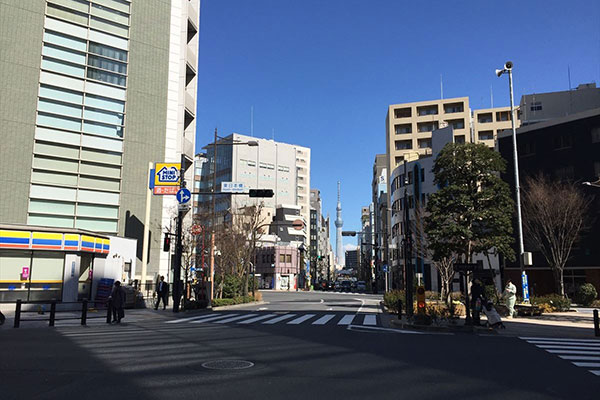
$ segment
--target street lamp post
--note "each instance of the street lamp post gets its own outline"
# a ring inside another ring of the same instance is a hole
[[[513,64],[511,61],[507,61],[502,69],[496,70],[496,75],[499,77],[505,73],[508,73],[510,94],[511,120],[514,164],[515,188],[516,195],[517,217],[519,248],[519,263],[521,275],[523,275],[524,269],[524,245],[523,238],[522,219],[521,208],[520,191],[519,174],[518,157],[516,133],[515,116],[512,73]]]

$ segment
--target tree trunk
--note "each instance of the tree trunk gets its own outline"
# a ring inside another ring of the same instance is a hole
[[[244,274],[243,294],[244,297],[248,296],[248,290],[249,278],[249,274],[247,270],[246,270]]]
[[[563,269],[559,267],[556,267],[552,270],[554,270],[554,274],[556,287],[558,294],[559,294],[564,297],[565,296],[564,287],[564,282],[563,277],[564,273]]]

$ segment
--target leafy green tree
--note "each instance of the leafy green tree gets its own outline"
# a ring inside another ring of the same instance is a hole
[[[425,230],[428,240],[428,247],[432,251],[434,260],[441,260],[449,258],[454,254],[464,257],[465,261],[471,262],[473,254],[496,252],[514,261],[514,252],[511,247],[513,204],[509,187],[498,175],[505,170],[506,164],[500,155],[483,144],[459,144],[449,143],[442,150],[434,162],[433,172],[435,176],[434,182],[441,188],[430,196],[427,205],[427,215],[425,219]]]

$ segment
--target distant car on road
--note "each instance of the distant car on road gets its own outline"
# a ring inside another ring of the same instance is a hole
[[[341,291],[344,292],[350,292],[352,291],[352,287],[351,282],[346,280],[341,282]]]
[[[363,281],[360,281],[356,282],[356,290],[359,292],[365,292],[366,290],[366,283]]]
[[[341,283],[339,281],[335,281],[334,286],[334,290],[337,291],[341,291]]]

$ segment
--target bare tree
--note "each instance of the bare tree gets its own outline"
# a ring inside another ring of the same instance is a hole
[[[583,195],[574,183],[555,182],[549,180],[545,175],[539,175],[533,178],[526,179],[523,194],[523,220],[526,237],[543,255],[553,271],[557,290],[560,295],[564,296],[563,270],[570,256],[573,244],[577,241],[585,223],[585,217],[591,201]]]

